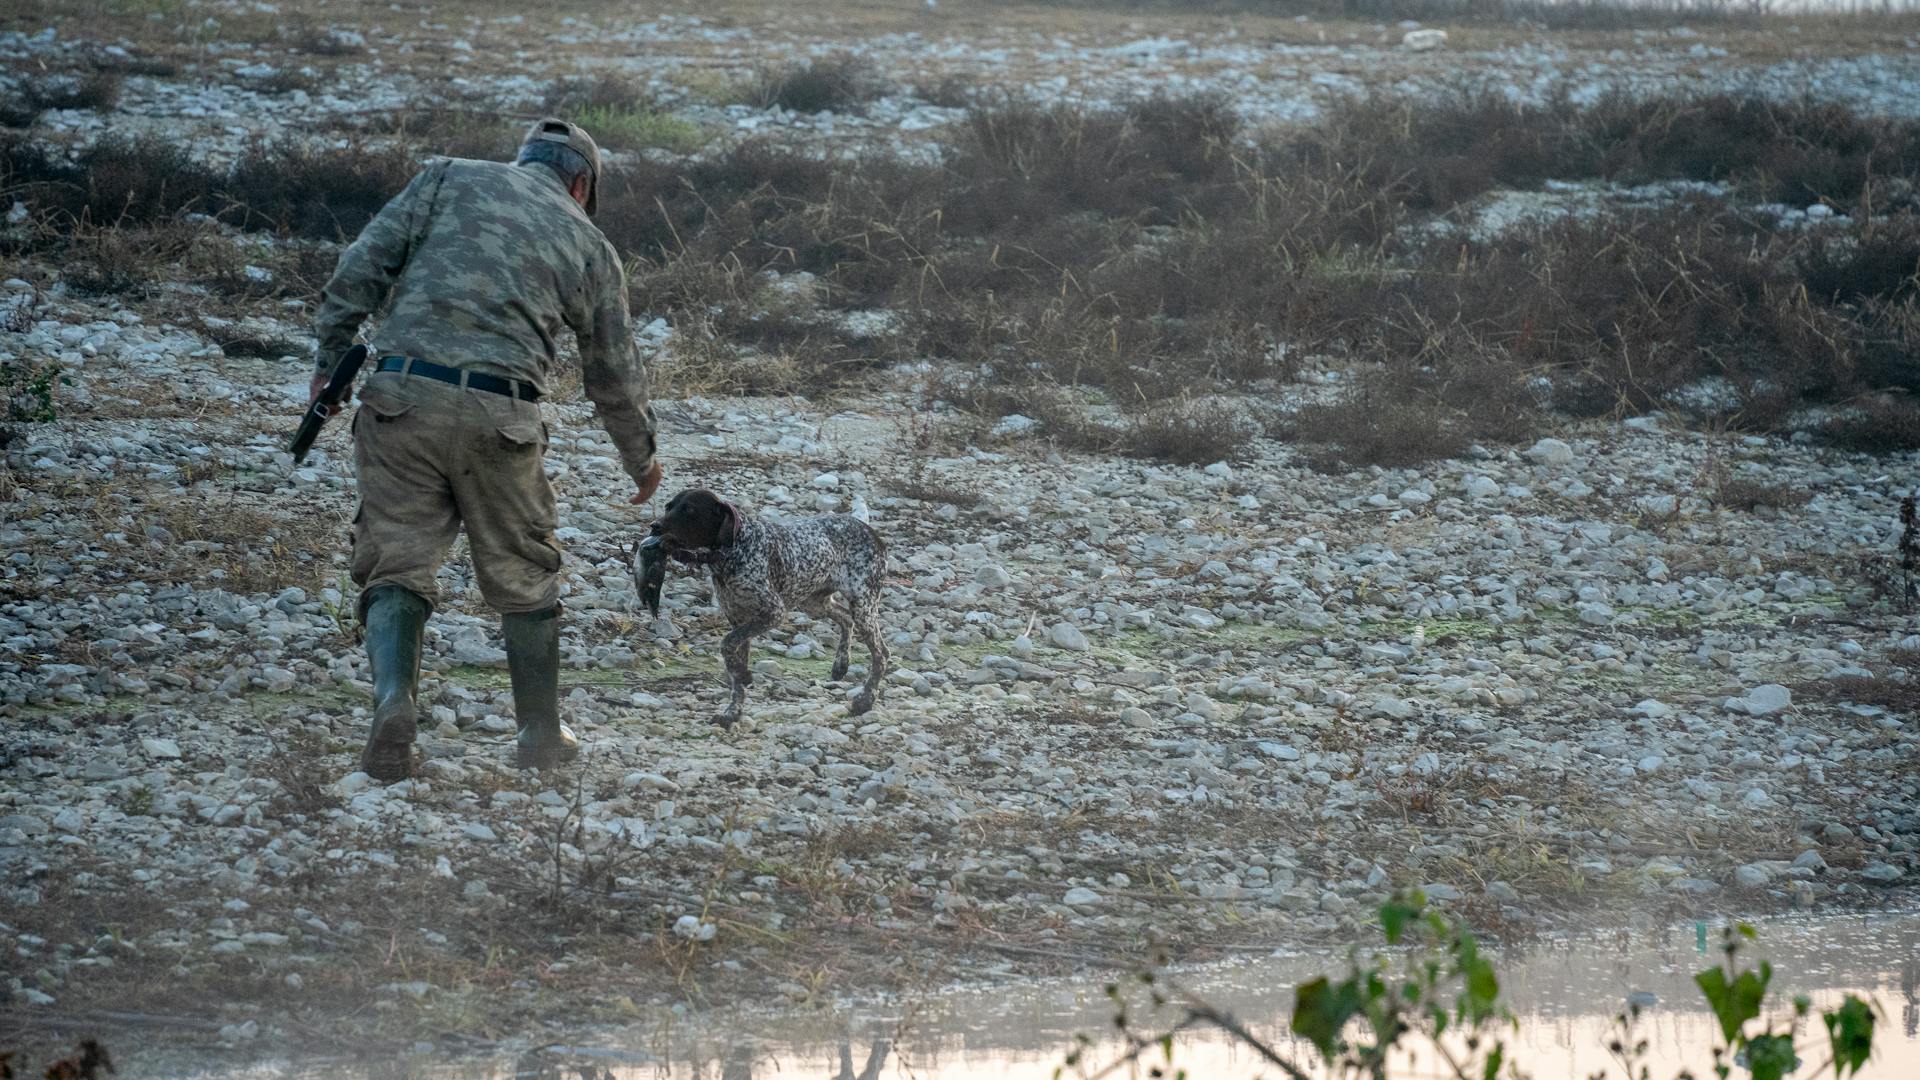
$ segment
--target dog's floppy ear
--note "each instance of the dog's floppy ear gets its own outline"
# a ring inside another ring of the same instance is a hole
[[[731,502],[720,500],[722,519],[716,533],[717,542],[721,545],[730,545],[737,540],[741,525],[741,516],[738,510]]]

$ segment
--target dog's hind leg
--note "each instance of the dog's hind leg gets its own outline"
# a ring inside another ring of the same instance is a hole
[[[821,593],[811,598],[800,609],[813,617],[830,621],[837,627],[838,637],[834,662],[830,674],[830,679],[836,681],[844,679],[850,666],[850,639],[853,619],[847,608],[829,593]]]
[[[876,702],[888,665],[888,652],[880,631],[877,590],[869,594],[849,593],[849,611],[853,627],[858,633],[862,643],[869,653],[869,671],[865,683],[849,705],[849,715],[857,716],[870,711]]]

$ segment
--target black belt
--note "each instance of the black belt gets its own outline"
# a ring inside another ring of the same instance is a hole
[[[419,358],[398,355],[380,356],[377,372],[399,372],[529,401],[537,401],[541,395],[530,383],[436,364]]]

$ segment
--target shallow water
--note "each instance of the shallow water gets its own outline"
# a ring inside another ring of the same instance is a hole
[[[372,1064],[339,1057],[231,1069],[140,1070],[145,1074],[233,1078],[348,1076],[489,1080],[582,1075],[582,1066],[626,1080],[668,1076],[730,1080],[783,1077],[853,1080],[1051,1080],[1078,1033],[1096,1040],[1081,1072],[1089,1073],[1121,1056],[1101,980],[1031,982],[996,988],[932,992],[916,1000],[871,1006],[758,1014],[710,1012],[667,1029],[580,1034],[575,1046],[459,1060],[427,1055]],[[1610,1063],[1604,1046],[1629,995],[1655,995],[1639,1023],[1656,1079],[1671,1077],[1682,1065],[1707,1076],[1712,1020],[1690,978],[1720,960],[1718,927],[1700,925],[1542,941],[1498,952],[1495,962],[1520,1025],[1508,1038],[1509,1058],[1537,1080],[1584,1080]],[[1920,913],[1766,921],[1751,957],[1771,959],[1776,971],[1767,1016],[1790,1020],[1792,995],[1807,992],[1819,1008],[1851,992],[1877,1002],[1882,1011],[1869,1080],[1920,1078]],[[1284,1024],[1298,982],[1343,968],[1344,953],[1314,952],[1271,956],[1177,973],[1179,985],[1239,1019],[1299,1065],[1310,1061],[1307,1045],[1290,1039]],[[1216,1030],[1184,1033],[1175,1040],[1174,1064],[1195,1078],[1278,1076],[1279,1072]],[[1825,1060],[1825,1032],[1816,1020],[1801,1031],[1806,1075]],[[1440,1075],[1424,1057],[1402,1071],[1409,1078]],[[1136,1030],[1156,1031],[1146,1013],[1135,1012]]]

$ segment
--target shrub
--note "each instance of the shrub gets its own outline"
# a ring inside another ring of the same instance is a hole
[[[1351,951],[1345,972],[1316,977],[1297,985],[1288,1028],[1304,1046],[1264,1042],[1232,1015],[1183,990],[1158,972],[1142,972],[1134,979],[1156,1010],[1170,1005],[1177,1020],[1164,1034],[1138,1029],[1117,983],[1107,987],[1116,1009],[1113,1020],[1127,1048],[1120,1059],[1104,1067],[1086,1059],[1086,1037],[1058,1071],[1100,1076],[1154,1061],[1153,1071],[1176,1075],[1174,1033],[1199,1027],[1216,1028],[1286,1075],[1305,1078],[1308,1067],[1323,1075],[1380,1079],[1433,1072],[1400,1064],[1426,1058],[1444,1063],[1444,1075],[1460,1078],[1532,1075],[1508,1058],[1505,1039],[1519,1024],[1504,998],[1499,973],[1473,933],[1458,921],[1428,907],[1423,893],[1398,892],[1377,910],[1386,950]],[[1831,1067],[1837,1080],[1858,1074],[1871,1059],[1880,1008],[1852,994],[1817,1014],[1804,994],[1792,1000],[1793,1019],[1781,1025],[1764,1016],[1775,970],[1765,961],[1747,967],[1740,954],[1758,935],[1745,923],[1725,928],[1719,960],[1692,978],[1713,1018],[1706,1041],[1718,1076],[1729,1077],[1739,1067],[1755,1080],[1780,1080],[1805,1060],[1827,1059],[1815,1072]],[[1623,1078],[1647,1080],[1654,1076],[1639,1004],[1630,1002],[1606,1034],[1611,1060],[1592,1079],[1607,1080],[1617,1063]],[[1318,1057],[1304,1068],[1290,1060],[1295,1050]]]
[[[859,113],[869,103],[885,95],[890,89],[886,81],[868,68],[866,61],[850,53],[842,53],[782,68],[768,68],[758,72],[748,92],[749,102],[760,108],[779,108],[798,113]]]
[[[22,84],[0,102],[0,126],[27,127],[34,123],[43,111],[54,109],[110,110],[117,104],[122,84],[122,75],[114,70],[97,69],[84,73],[48,76]]]
[[[300,21],[287,30],[288,46],[296,51],[319,57],[337,58],[358,55],[366,51],[365,39],[358,32],[338,29],[324,28]]]
[[[1783,487],[1776,483],[1751,476],[1740,476],[1722,469],[1716,471],[1711,488],[1705,494],[1714,506],[1750,512],[1763,507],[1771,509],[1788,509],[1805,505],[1811,498],[1812,493],[1804,489]]]
[[[25,357],[0,359],[0,403],[4,403],[6,420],[20,422],[51,422],[59,417],[55,400],[55,387],[72,382],[56,361]]]
[[[1830,444],[1845,449],[1870,453],[1895,453],[1920,450],[1920,405],[1909,398],[1889,395],[1874,395],[1856,403],[1821,426],[1820,433]]]
[[[1093,213],[1151,224],[1172,224],[1183,209],[1211,207],[1204,195],[1206,187],[1225,184],[1232,176],[1231,138],[1238,132],[1238,118],[1222,98],[1205,95],[1186,99],[1150,98],[1113,108],[1047,106],[1028,99],[1010,97],[970,108],[966,124],[947,163],[957,189],[947,207],[955,231],[985,233],[1009,224],[1028,228],[1072,214]]]
[[[61,275],[68,287],[83,293],[103,294],[138,292],[163,279],[166,267],[183,257],[203,230],[199,226],[171,219],[141,226],[100,226],[83,222],[75,225],[63,252]]]
[[[548,114],[570,119],[574,113],[589,109],[619,109],[624,110],[652,108],[651,96],[625,76],[605,73],[600,75],[567,77],[554,81],[542,101],[542,109]]]
[[[525,134],[525,126],[502,120],[495,111],[477,103],[447,104],[435,99],[415,101],[393,111],[368,118],[357,128],[346,128],[355,137],[365,134],[390,135],[395,142],[409,147],[421,158],[439,156],[485,160],[511,160]]]
[[[1443,411],[1402,391],[1381,386],[1376,380],[1366,380],[1331,403],[1306,405],[1279,432],[1288,440],[1319,445],[1320,449],[1308,455],[1307,461],[1321,471],[1335,472],[1358,466],[1405,467],[1461,455],[1469,443],[1456,422]]]
[[[70,222],[139,226],[174,216],[187,209],[207,209],[217,188],[218,174],[194,161],[183,147],[152,137],[130,139],[104,138],[72,164],[53,158],[45,149],[21,139],[4,146],[4,186],[20,188],[30,204]]]
[[[697,124],[663,111],[605,106],[590,106],[576,111],[571,118],[591,133],[601,145],[617,149],[659,149],[681,154],[692,153],[706,144],[710,138],[707,130]]]
[[[242,156],[218,187],[223,216],[245,229],[266,229],[318,239],[351,240],[391,198],[398,194],[417,172],[419,164],[410,151],[400,147],[379,149],[359,144],[318,149],[301,143],[258,144]]]

